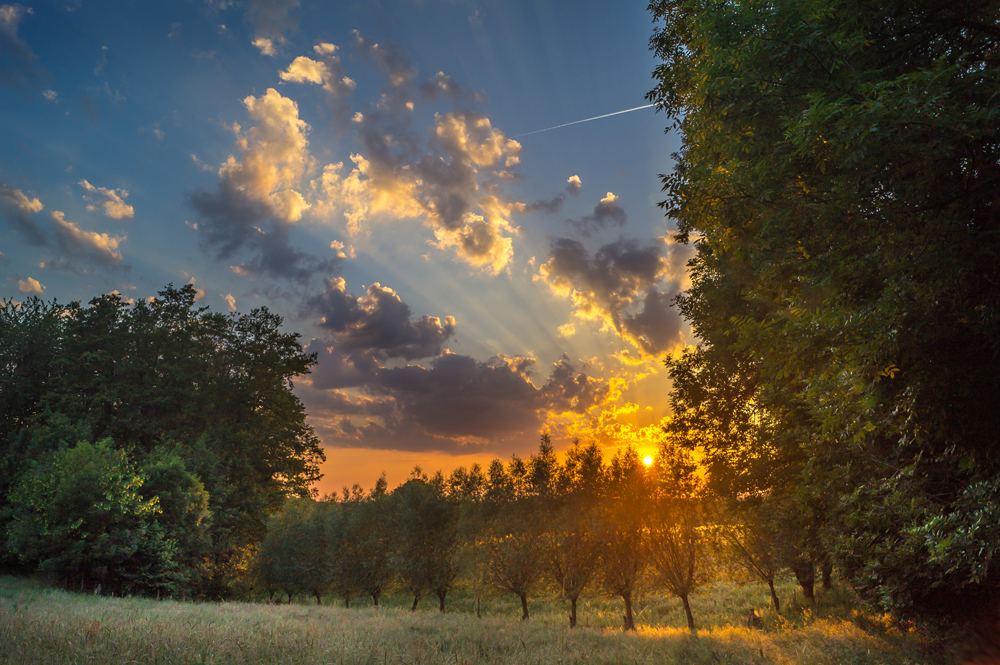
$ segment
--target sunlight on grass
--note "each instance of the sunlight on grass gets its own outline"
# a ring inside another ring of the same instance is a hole
[[[500,663],[676,663],[755,665],[763,663],[920,665],[941,662],[927,656],[928,645],[918,632],[862,629],[852,618],[852,607],[825,607],[840,617],[787,621],[770,615],[766,630],[752,630],[739,625],[733,599],[757,600],[758,611],[767,606],[766,590],[723,584],[698,597],[695,607],[706,618],[696,637],[688,632],[672,598],[650,597],[641,602],[639,628],[633,635],[620,631],[620,607],[610,598],[594,598],[582,607],[581,615],[591,626],[569,630],[563,605],[556,599],[536,600],[533,619],[523,623],[517,620],[517,608],[503,598],[491,599],[491,607],[498,612],[477,620],[474,614],[423,609],[412,613],[400,606],[406,599],[396,599],[395,606],[346,608],[310,604],[190,603],[131,598],[105,598],[54,590],[17,578],[0,578],[0,662],[14,664],[127,663],[281,663],[394,664],[413,663],[485,664]]]

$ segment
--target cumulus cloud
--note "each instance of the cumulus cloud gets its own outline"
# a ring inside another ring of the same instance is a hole
[[[18,27],[24,17],[33,13],[33,9],[17,4],[0,5],[0,84],[8,85],[23,91],[35,87],[45,76],[45,72],[35,64],[36,58],[25,41],[18,36]]]
[[[87,191],[91,196],[83,196],[90,204],[87,209],[94,210],[96,205],[100,205],[107,217],[119,220],[125,219],[132,220],[134,216],[134,208],[123,200],[128,197],[128,192],[123,189],[109,189],[102,187],[95,187],[86,180],[82,180],[77,183]]]
[[[237,122],[232,126],[239,156],[230,155],[219,171],[220,180],[215,191],[198,190],[188,195],[188,200],[199,216],[198,231],[206,248],[215,249],[217,259],[230,259],[242,253],[250,253],[250,260],[237,266],[241,274],[252,276],[262,274],[305,282],[318,271],[334,271],[338,262],[333,259],[320,259],[290,245],[291,226],[312,206],[295,187],[315,166],[308,150],[309,125],[299,118],[297,104],[270,88],[261,97],[248,96],[244,101],[250,117],[256,124],[245,132]]]
[[[28,243],[37,246],[44,246],[48,242],[42,230],[35,224],[32,215],[41,211],[44,207],[38,198],[29,198],[21,191],[0,182],[0,209],[16,233],[23,235]]]
[[[451,315],[443,319],[426,315],[413,322],[411,308],[390,288],[381,286],[378,282],[371,285],[362,297],[347,293],[343,278],[325,279],[326,291],[306,302],[309,313],[319,317],[319,326],[331,333],[341,351],[369,353],[381,359],[400,357],[409,360],[434,356],[442,352],[444,343],[455,333],[455,319]]]
[[[256,28],[252,44],[260,50],[263,55],[275,56],[287,41],[286,35],[294,33],[298,28],[297,22],[291,13],[299,6],[299,0],[250,0],[244,18]]]
[[[328,337],[311,341],[306,350],[317,354],[319,363],[306,381],[297,385],[297,392],[306,404],[312,420],[324,442],[333,445],[454,451],[470,445],[481,446],[507,438],[534,435],[549,414],[584,413],[607,400],[610,388],[601,380],[585,375],[566,355],[553,365],[548,379],[539,387],[532,381],[536,361],[530,357],[497,355],[484,362],[448,351],[443,345],[455,334],[456,323],[453,317],[414,316],[409,306],[391,289],[375,283],[360,298],[348,293],[342,279],[329,279],[324,293],[309,302],[307,314],[319,317],[319,326]]]
[[[399,219],[419,218],[433,230],[436,247],[453,250],[461,260],[495,274],[505,269],[513,254],[511,237],[516,231],[509,219],[514,206],[503,202],[481,183],[482,179],[519,162],[521,146],[493,127],[487,117],[469,110],[436,115],[426,150],[412,134],[401,130],[381,114],[371,113],[361,119],[359,132],[364,154],[351,154],[355,168],[345,175],[342,163],[329,165],[312,185],[325,210],[338,206],[343,208],[349,234],[362,233],[367,220],[382,215]]]
[[[231,293],[222,296],[227,304],[229,312],[235,312],[237,309],[235,298]]]
[[[551,245],[549,261],[540,266],[536,278],[546,282],[557,293],[569,297],[579,318],[598,322],[605,328],[611,329],[646,355],[662,354],[681,341],[681,317],[669,305],[681,288],[676,281],[664,281],[672,277],[672,265],[658,244],[641,246],[635,241],[623,239],[603,246],[592,256],[579,241],[568,239],[558,239]]]
[[[123,258],[118,245],[126,240],[125,236],[111,236],[105,233],[98,233],[82,229],[74,223],[65,219],[64,213],[57,211],[52,211],[51,218],[57,243],[64,253],[72,257],[84,257],[89,258],[107,267],[116,267],[122,262]]]
[[[567,185],[566,190],[571,194],[578,194],[582,186],[581,178],[577,175],[572,175],[567,180]]]
[[[297,57],[286,69],[278,74],[283,81],[298,83],[308,83],[322,86],[336,101],[338,109],[343,112],[347,110],[346,99],[351,96],[356,86],[356,82],[346,75],[339,57],[334,53],[339,49],[336,45],[329,43],[322,43],[314,46],[315,54],[323,59],[317,60],[304,56]]]
[[[18,289],[23,293],[40,297],[44,295],[46,287],[34,278],[29,277],[25,280],[18,280]]]
[[[607,227],[621,227],[627,223],[627,215],[625,211],[620,205],[620,197],[608,191],[606,196],[599,201],[592,213],[577,219],[567,219],[566,223],[572,225],[584,236],[588,236],[593,232],[599,231]]]

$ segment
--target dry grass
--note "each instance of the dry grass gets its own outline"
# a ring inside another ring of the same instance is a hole
[[[373,664],[602,663],[784,664],[823,665],[860,664],[913,665],[943,662],[940,654],[929,654],[929,645],[917,631],[902,629],[879,617],[857,615],[842,595],[830,594],[817,605],[818,618],[794,602],[782,618],[766,610],[767,593],[754,586],[718,585],[697,598],[693,608],[703,627],[695,638],[682,628],[683,616],[671,599],[652,597],[639,601],[638,632],[626,635],[619,630],[620,609],[613,599],[597,599],[581,606],[582,629],[567,629],[563,604],[553,600],[534,603],[532,620],[519,623],[517,608],[505,599],[490,599],[490,614],[481,619],[460,610],[442,615],[431,608],[409,613],[400,597],[381,609],[365,606],[348,609],[304,604],[206,603],[104,598],[47,589],[18,578],[0,578],[0,663],[34,664],[105,663],[232,663]],[[765,630],[751,630],[740,626],[751,606],[765,618]],[[468,609],[472,600],[459,598],[455,608]]]

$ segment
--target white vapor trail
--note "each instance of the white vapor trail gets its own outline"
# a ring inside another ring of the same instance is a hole
[[[656,104],[649,104],[643,106],[632,108],[598,116],[571,122],[518,135],[509,138],[514,139],[535,134],[573,125],[622,114],[653,107]]]

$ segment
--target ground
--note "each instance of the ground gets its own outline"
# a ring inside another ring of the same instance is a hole
[[[444,616],[426,599],[418,612],[409,613],[405,597],[390,595],[379,609],[360,601],[345,610],[340,604],[317,606],[314,599],[280,605],[246,602],[198,603],[132,598],[107,598],[46,588],[36,581],[0,576],[0,663],[59,665],[63,663],[284,663],[389,664],[595,663],[800,664],[930,665],[950,661],[925,632],[858,609],[848,593],[837,589],[820,595],[815,611],[799,602],[790,579],[780,586],[784,617],[770,611],[766,587],[755,585],[717,584],[691,600],[699,630],[696,637],[689,634],[679,601],[648,594],[639,598],[636,633],[622,633],[620,603],[609,597],[591,598],[580,604],[580,628],[568,629],[568,608],[552,595],[530,602],[533,618],[521,623],[517,598],[489,597],[484,602],[485,616],[477,620],[470,595],[456,594]],[[763,630],[746,628],[747,616],[752,608],[763,618]]]

